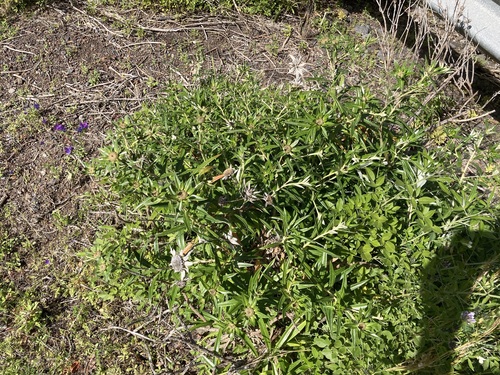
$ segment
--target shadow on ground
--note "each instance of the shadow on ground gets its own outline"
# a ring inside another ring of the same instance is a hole
[[[495,373],[482,368],[480,355],[475,353],[479,350],[478,341],[489,341],[498,342],[500,335],[490,328],[481,333],[476,327],[493,320],[493,329],[498,323],[498,316],[492,316],[489,296],[480,296],[483,283],[493,282],[495,272],[497,279],[500,266],[500,251],[499,232],[467,231],[454,236],[449,247],[442,248],[424,270],[421,282],[421,296],[424,309],[422,329],[423,340],[413,369],[415,374],[447,374],[454,373],[453,364],[468,356],[472,361],[469,368],[461,368],[459,373]]]

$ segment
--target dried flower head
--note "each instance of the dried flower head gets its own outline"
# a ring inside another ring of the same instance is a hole
[[[114,162],[118,160],[118,154],[115,152],[110,152],[108,155],[108,159],[110,162]]]
[[[182,252],[177,252],[171,248],[170,252],[172,257],[171,260],[170,265],[174,272],[179,273],[181,277],[181,281],[183,281],[188,271],[188,269],[192,264],[192,262],[187,261],[187,260],[189,256],[190,252],[185,253],[181,251]]]
[[[178,194],[177,196],[178,200],[182,200],[180,201],[187,199],[189,195],[185,190],[181,190]]]
[[[171,263],[170,264],[174,272],[182,272],[184,269],[184,262],[183,257],[179,254],[174,252],[172,255]]]
[[[235,173],[236,173],[236,170],[230,166],[226,169],[225,169],[223,173],[219,175],[213,177],[211,181],[213,183],[221,179],[223,180],[227,180],[229,178]]]
[[[306,67],[308,64],[302,61],[302,57],[300,56],[295,56],[290,54],[289,57],[291,58],[291,62],[289,63],[290,67],[288,74],[291,74],[295,76],[294,81],[293,79],[292,83],[295,84],[299,85],[303,83],[304,74],[309,72]]]
[[[243,185],[241,191],[241,195],[244,201],[252,203],[258,200],[258,196],[257,196],[260,192],[250,185],[250,182],[246,183],[247,182],[243,181]]]
[[[273,204],[273,196],[271,194],[265,193],[263,197],[263,199],[265,203],[265,207],[269,206],[268,205],[272,206]]]

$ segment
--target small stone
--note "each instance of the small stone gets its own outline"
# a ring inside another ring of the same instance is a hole
[[[357,25],[354,27],[354,31],[364,37],[366,37],[370,34],[371,30],[371,28],[370,26],[366,24],[361,24],[363,25]]]
[[[10,88],[8,91],[9,94],[14,94],[16,90],[14,89],[16,88]]]

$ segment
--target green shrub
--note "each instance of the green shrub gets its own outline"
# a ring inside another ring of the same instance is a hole
[[[177,312],[180,321],[200,332],[199,344],[230,360],[202,355],[199,360],[199,373],[247,368],[264,373],[374,373],[416,357],[421,345],[420,325],[423,309],[419,286],[423,271],[440,249],[446,248],[455,232],[488,231],[494,221],[491,199],[482,196],[472,181],[460,179],[446,152],[426,148],[426,129],[406,124],[424,112],[418,103],[440,70],[430,66],[422,74],[424,78],[408,89],[412,94],[382,103],[363,88],[338,85],[342,78],[323,91],[303,91],[293,88],[263,87],[248,73],[231,79],[208,78],[194,90],[172,85],[163,101],[121,120],[91,170],[106,188],[106,197],[116,203],[117,225],[101,226],[93,249],[85,254],[96,271],[95,289],[102,299],[127,298],[166,304]],[[188,258],[179,259],[179,253],[190,250]]]
[[[190,12],[207,11],[216,12],[222,9],[235,9],[246,13],[257,14],[276,17],[286,12],[292,13],[297,11],[300,2],[293,0],[281,0],[277,1],[261,0],[216,0],[212,1],[198,0],[161,0],[157,1],[151,0],[129,0],[117,2],[114,0],[105,0],[111,3],[120,3],[117,5],[134,8],[138,6],[168,12]]]
[[[33,6],[42,6],[50,2],[52,0],[4,0],[0,7],[0,17],[6,16],[11,13],[22,11],[27,8]]]

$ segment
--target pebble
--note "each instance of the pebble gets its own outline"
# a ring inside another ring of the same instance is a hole
[[[370,26],[366,24],[361,24],[363,25],[357,25],[354,27],[354,31],[359,34],[363,36],[363,37],[367,37],[370,33],[371,32],[371,28]]]

